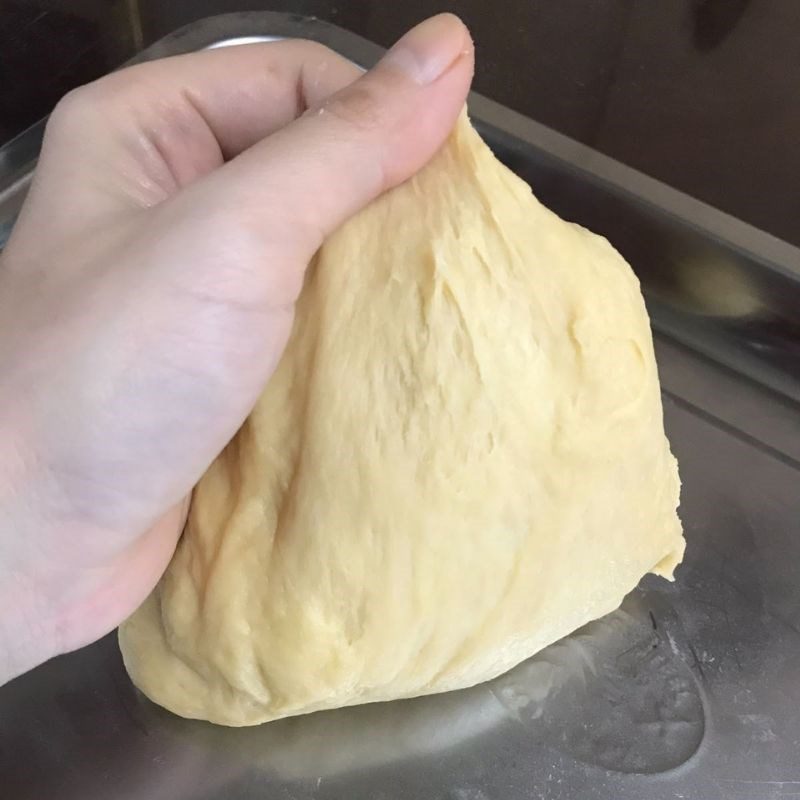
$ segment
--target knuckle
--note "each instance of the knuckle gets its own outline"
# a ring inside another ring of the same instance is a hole
[[[312,60],[337,57],[336,53],[324,44],[312,40],[304,39],[288,39],[287,44],[298,49],[302,53],[304,60]]]
[[[385,120],[384,104],[381,96],[374,87],[370,86],[364,82],[360,82],[333,96],[323,104],[322,110],[344,124],[360,131],[371,131],[381,127]]]
[[[60,99],[51,113],[46,126],[46,134],[51,137],[55,136],[66,135],[73,131],[80,133],[85,130],[86,119],[91,117],[97,112],[98,98],[95,84],[88,84],[70,91]]]
[[[82,114],[81,109],[85,107],[86,103],[86,87],[80,87],[70,91],[60,99],[51,113],[47,127],[55,127],[60,126],[69,121],[73,118]]]

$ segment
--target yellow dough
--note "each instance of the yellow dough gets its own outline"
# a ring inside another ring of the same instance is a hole
[[[669,577],[683,554],[677,466],[664,434],[659,386],[648,318],[635,274],[606,240],[554,215],[533,197],[528,186],[498,162],[463,116],[444,148],[418,176],[371,204],[326,241],[308,272],[288,349],[252,414],[195,489],[185,533],[166,574],[150,597],[120,629],[121,652],[133,681],[151,699],[180,715],[237,726],[328,708],[458,689],[492,678],[594,618],[610,612],[649,570]]]

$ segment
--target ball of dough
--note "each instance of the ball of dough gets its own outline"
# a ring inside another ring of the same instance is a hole
[[[612,611],[648,570],[668,576],[683,553],[677,468],[663,430],[660,394],[649,322],[636,277],[608,241],[556,216],[537,201],[527,185],[497,161],[464,116],[443,149],[416,177],[379,198],[328,239],[309,268],[287,350],[252,414],[195,488],[185,532],[164,578],[139,610],[119,630],[125,664],[135,684],[151,699],[178,714],[238,727],[322,709],[458,689],[492,678],[591,620]]]

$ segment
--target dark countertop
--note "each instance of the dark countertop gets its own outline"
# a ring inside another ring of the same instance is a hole
[[[265,9],[319,16],[386,46],[422,17],[444,9],[457,13],[471,26],[477,45],[476,90],[541,122],[795,244],[800,244],[800,45],[800,0],[495,0],[301,0],[4,0],[0,14],[0,143],[46,114],[63,92],[114,67],[143,47],[182,25],[205,16],[237,10]]]

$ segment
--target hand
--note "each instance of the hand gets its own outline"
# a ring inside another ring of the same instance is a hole
[[[293,309],[308,261],[331,231],[380,193],[408,178],[431,157],[449,133],[465,101],[474,62],[469,33],[454,16],[440,15],[415,28],[367,75],[322,46],[298,40],[209,51],[128,68],[69,94],[53,112],[30,194],[0,264],[0,683],[56,654],[75,649],[109,632],[141,603],[166,568],[183,525],[191,488],[245,419],[278,361],[291,328]]]

